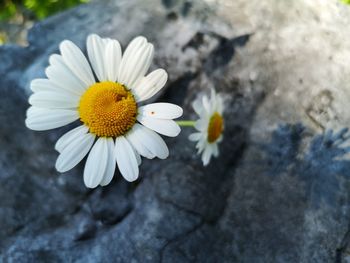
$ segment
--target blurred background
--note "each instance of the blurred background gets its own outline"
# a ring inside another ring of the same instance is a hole
[[[26,38],[28,29],[32,27],[35,22],[45,19],[47,17],[71,8],[83,3],[94,2],[94,0],[2,0],[0,3],[0,45],[7,43],[15,43],[22,46],[26,46],[27,42]],[[350,0],[339,0],[341,3],[349,5],[350,4]]]
[[[217,262],[223,263],[300,262],[350,262],[350,133],[348,128],[350,121],[350,0],[77,0],[50,1],[38,0],[0,0],[0,263],[79,262],[83,263],[126,262],[140,263]],[[58,173],[54,168],[58,153],[54,150],[55,141],[71,127],[36,133],[24,126],[31,80],[44,77],[50,54],[59,53],[59,45],[64,38],[73,41],[86,53],[86,37],[92,33],[119,40],[123,48],[136,36],[142,34],[154,44],[155,56],[151,68],[165,68],[170,75],[167,84],[154,100],[175,103],[184,107],[184,119],[196,119],[191,103],[198,96],[209,93],[212,87],[226,98],[224,142],[220,145],[220,156],[204,167],[188,137],[192,130],[184,128],[177,138],[165,138],[171,156],[165,160],[143,160],[140,169],[140,180],[128,184],[117,171],[111,184],[91,190],[83,185],[84,162],[67,173]]]
[[[90,0],[4,0],[0,2],[0,45],[7,43],[15,43],[23,46],[27,45],[26,37],[28,29],[32,27],[34,23],[47,17],[75,6],[82,3],[90,2]]]

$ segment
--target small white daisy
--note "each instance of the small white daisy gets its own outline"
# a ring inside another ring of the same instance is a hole
[[[210,162],[211,156],[217,157],[219,154],[218,143],[222,141],[223,135],[224,122],[223,115],[224,106],[222,97],[218,93],[217,95],[212,88],[210,100],[207,96],[202,96],[202,100],[198,99],[193,103],[193,107],[195,111],[199,116],[199,119],[195,123],[195,128],[200,132],[193,133],[188,137],[192,141],[197,141],[196,147],[198,150],[198,154],[202,153],[202,157],[203,165],[206,166]]]
[[[168,103],[154,103],[139,107],[139,103],[150,98],[155,94],[165,85],[168,76],[164,69],[157,69],[145,76],[150,66],[154,51],[153,46],[142,36],[136,37],[128,46],[123,55],[118,41],[106,38],[101,38],[94,34],[87,37],[87,51],[90,64],[80,49],[70,41],[66,40],[59,45],[61,55],[55,54],[51,55],[49,59],[50,64],[46,70],[47,79],[36,79],[31,82],[31,89],[34,93],[29,98],[30,107],[27,112],[26,125],[30,129],[38,131],[47,130],[63,126],[80,119],[81,125],[63,135],[56,143],[55,148],[60,154],[54,167],[60,172],[65,172],[73,168],[88,154],[84,172],[84,182],[87,187],[94,188],[99,185],[104,186],[111,182],[117,164],[121,173],[126,180],[131,182],[138,178],[139,168],[141,161],[140,155],[150,159],[157,157],[161,159],[167,158],[169,154],[168,148],[163,140],[157,133],[173,137],[179,135],[180,127],[172,120],[181,116],[183,112],[181,107]]]

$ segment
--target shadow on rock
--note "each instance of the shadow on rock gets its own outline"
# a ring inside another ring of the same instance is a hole
[[[261,147],[266,153],[266,160],[262,161],[267,163],[269,167],[265,175],[268,176],[277,177],[284,173],[288,173],[299,178],[299,180],[305,184],[305,192],[309,195],[308,199],[311,205],[316,208],[323,204],[332,205],[337,201],[338,195],[340,188],[340,178],[349,179],[350,164],[350,160],[344,158],[350,151],[350,147],[343,147],[348,141],[350,137],[347,127],[337,132],[328,129],[325,133],[316,136],[308,143],[303,142],[308,133],[304,126],[300,124],[287,124],[281,125],[273,132],[271,141],[267,144],[262,144]]]

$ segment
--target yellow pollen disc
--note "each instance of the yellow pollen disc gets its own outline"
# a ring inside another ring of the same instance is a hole
[[[213,143],[214,142],[219,138],[222,133],[223,129],[223,119],[221,115],[219,113],[215,112],[210,119],[208,127],[208,135],[207,139],[209,143]]]
[[[134,98],[131,92],[127,90],[124,86],[118,83],[110,82],[100,82],[102,83],[97,83],[89,87],[82,96],[79,103],[79,109],[80,120],[88,127],[90,132],[100,137],[116,137],[124,134],[135,124],[137,112],[137,106]]]

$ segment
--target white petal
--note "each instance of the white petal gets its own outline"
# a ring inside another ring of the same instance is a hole
[[[141,126],[140,133],[141,135],[143,132],[143,136],[140,138],[144,138],[144,141],[145,145],[150,151],[152,153],[156,156],[161,159],[166,159],[169,155],[169,151],[167,146],[162,138],[155,132],[151,130],[146,127],[139,125]]]
[[[141,138],[141,137],[136,134],[135,130],[139,129],[139,127],[137,127],[142,125],[136,123],[133,127],[132,130],[127,133],[126,138],[137,152],[141,155],[149,159],[153,159],[155,156],[145,145]]]
[[[206,112],[210,114],[211,112],[211,108],[212,108],[208,98],[207,96],[203,96],[202,99],[203,108],[204,108]]]
[[[65,172],[71,169],[77,165],[86,155],[89,151],[95,139],[95,135],[94,135],[90,133],[86,133],[88,134],[83,134],[72,141],[65,147],[57,159],[55,167],[56,167],[57,171],[61,172]]]
[[[223,137],[222,133],[216,141],[218,143],[222,142],[223,138]]]
[[[139,155],[135,149],[134,150],[135,156],[137,160],[138,165],[140,166],[142,162],[142,160],[140,154]]]
[[[217,107],[216,105],[218,113],[221,115],[223,115],[224,105],[222,97],[218,95],[216,99]]]
[[[79,103],[80,97],[74,94],[66,92],[62,90],[63,91],[56,92],[58,91],[47,91],[37,92],[33,94],[29,97],[29,103],[34,106],[36,107],[52,109],[57,108],[67,108],[65,109],[73,108],[77,108],[77,107]]]
[[[105,44],[103,40],[98,35],[94,34],[88,36],[87,41],[87,53],[93,69],[97,77],[101,82],[107,80],[107,75],[105,65]]]
[[[131,142],[130,144],[132,147],[134,151],[135,156],[137,161],[137,164],[140,166],[142,162],[141,157],[140,155],[132,145]]]
[[[215,157],[218,157],[219,154],[218,145],[217,143],[213,143],[212,146],[212,152]]]
[[[127,58],[129,56],[133,53],[139,48],[143,45],[147,43],[147,39],[145,37],[141,36],[137,36],[130,42],[125,51],[123,55],[123,57]]]
[[[212,88],[211,89],[211,93],[210,102],[212,105],[216,105],[216,96],[217,98],[215,90]]]
[[[102,180],[100,183],[101,186],[105,186],[109,184],[113,178],[115,172],[116,162],[115,158],[114,153],[115,146],[114,141],[112,138],[107,138],[108,150],[108,156],[107,167]]]
[[[151,118],[146,116],[141,115],[137,115],[137,120],[145,126],[159,133],[170,137],[174,137],[178,135],[179,134],[181,130],[178,124],[172,120],[160,119]]]
[[[167,72],[163,69],[157,69],[152,72],[145,77],[140,80],[134,88],[133,91],[138,102],[146,100],[150,98],[156,94],[159,90],[163,88],[166,82],[167,82],[168,76]]]
[[[110,41],[109,41],[106,47],[105,54],[105,67],[107,74],[107,80],[114,82],[116,82],[118,78],[118,73],[121,60],[122,53],[121,52],[121,47],[118,41],[116,40],[112,40]]]
[[[26,117],[31,116],[34,114],[36,114],[36,112],[38,108],[33,107],[29,107],[26,112]]]
[[[211,149],[208,145],[204,150],[203,154],[202,155],[202,161],[204,166],[207,166],[209,164],[211,157],[212,154]]]
[[[192,141],[197,141],[202,137],[202,133],[192,133],[191,135],[190,133],[189,140]]]
[[[116,138],[115,145],[115,155],[119,169],[122,175],[126,180],[130,182],[135,181],[138,177],[139,170],[138,167],[137,161],[132,147],[129,143],[123,136],[120,136]]]
[[[153,58],[154,49],[152,44],[146,43],[137,49],[125,59],[123,66],[125,67],[122,74],[118,78],[120,83],[124,84],[128,89],[133,89],[135,85],[134,84],[144,77],[150,65]],[[124,60],[124,56],[123,58],[122,60]]]
[[[126,49],[123,55],[120,66],[118,76],[118,82],[121,82],[122,79],[125,79],[126,71],[126,67],[127,63],[131,58],[135,52],[137,50],[141,47],[148,43],[147,42],[146,38],[142,37],[143,36],[138,36],[132,40]]]
[[[205,118],[200,118],[202,119],[198,119],[195,123],[195,128],[200,131],[206,131],[208,128],[209,123],[209,119]]]
[[[150,50],[151,44],[148,43],[146,39],[142,37],[137,37],[139,38],[134,39],[127,48],[122,58],[121,65],[118,77],[118,82],[120,82],[126,85],[130,85],[133,80],[132,78],[136,73],[133,67],[137,67],[138,70],[140,66],[140,61],[142,65],[144,61],[144,58]]]
[[[207,135],[204,136],[197,142],[196,147],[198,150],[198,154],[202,152],[207,145],[208,143],[206,137],[207,139]]]
[[[81,96],[88,86],[73,73],[68,67],[63,60],[62,56],[56,54],[50,55],[49,61],[51,65],[45,71],[47,76],[50,80],[53,83],[57,86],[63,89],[77,94]]]
[[[34,130],[39,131],[52,129],[60,127],[70,123],[78,119],[79,117],[77,110],[57,109],[48,109],[33,107],[31,107],[31,110],[28,110],[27,115],[25,122],[28,128]]]
[[[60,49],[63,59],[65,63],[76,76],[88,86],[92,86],[95,82],[94,77],[89,64],[84,55],[78,47],[72,42],[68,40],[64,40],[60,45]]]
[[[31,81],[30,87],[33,92],[48,91],[61,91],[61,88],[56,85],[48,79],[35,79]]]
[[[201,115],[202,110],[203,112],[203,107],[199,99],[196,99],[192,104],[194,111],[199,115]]]
[[[73,141],[77,139],[82,136],[88,132],[88,127],[84,125],[80,125],[82,126],[79,126],[66,133],[58,139],[55,145],[55,149],[59,152],[61,153],[64,149],[66,147]]]
[[[150,104],[140,107],[139,108],[138,112],[143,115],[146,116],[159,119],[174,119],[179,117],[182,116],[183,112],[182,108],[174,104],[168,103],[152,103],[154,104]]]
[[[169,151],[167,146],[164,141],[158,134],[151,130],[139,124],[135,124],[132,130],[128,133],[127,137],[131,142],[134,146],[133,142],[137,142],[135,143],[136,148],[137,150],[140,144],[149,151],[152,155],[156,156],[161,159],[166,159],[169,155]],[[139,153],[142,154],[142,151]]]
[[[84,182],[87,188],[95,188],[100,184],[102,180],[107,167],[108,156],[109,152],[108,148],[107,139],[101,136],[96,142],[90,152],[87,159],[84,170]]]
[[[211,97],[210,102],[211,108],[211,112],[218,112],[221,116],[223,112],[223,100],[220,94],[217,94],[214,89],[211,89]]]

